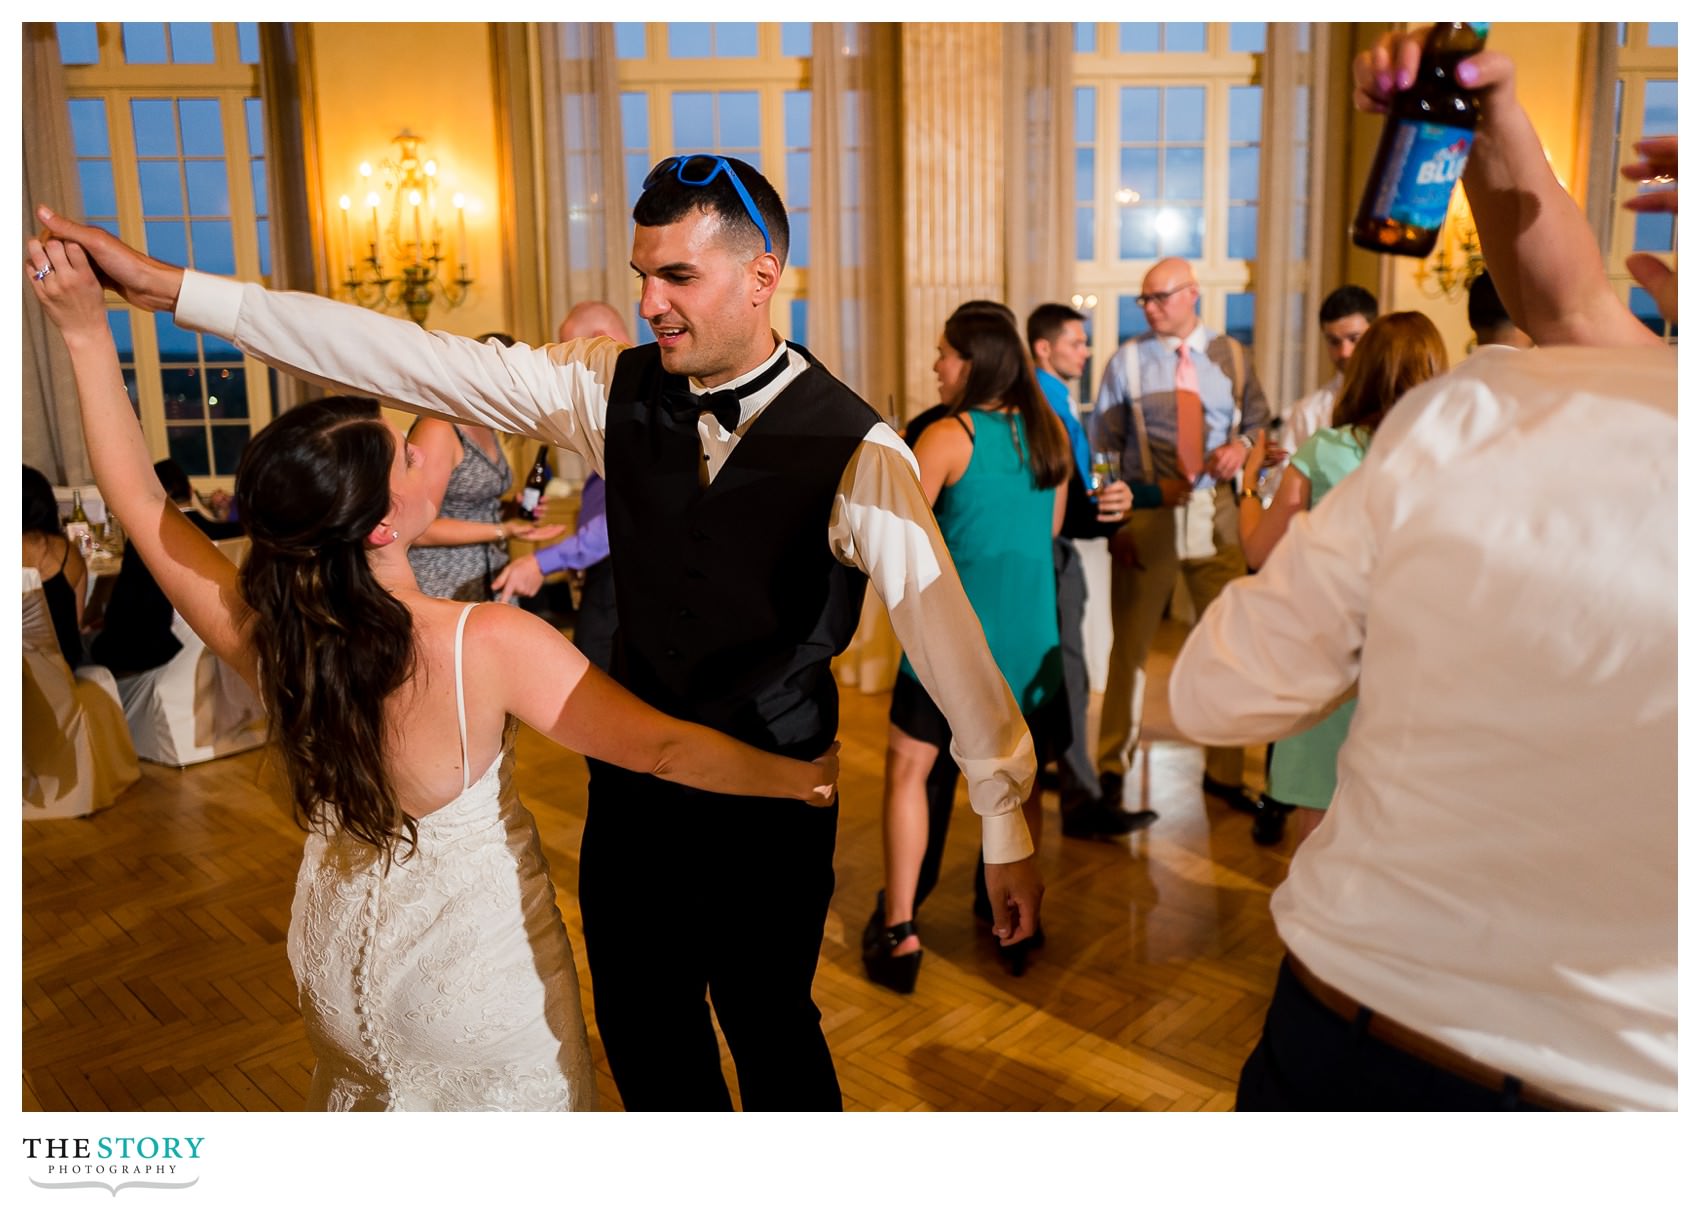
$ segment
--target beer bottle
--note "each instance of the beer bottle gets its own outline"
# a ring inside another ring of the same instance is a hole
[[[541,521],[544,513],[543,491],[551,476],[548,459],[549,449],[547,445],[542,445],[539,450],[522,489],[520,504],[521,512],[534,521]]]
[[[1352,228],[1353,243],[1372,251],[1422,257],[1431,253],[1447,213],[1454,185],[1462,173],[1479,117],[1478,100],[1455,79],[1458,63],[1482,50],[1488,30],[1487,23],[1437,23],[1427,37],[1412,87],[1393,95],[1371,173]]]
[[[65,533],[68,540],[77,546],[81,555],[86,558],[90,555],[93,544],[93,537],[91,524],[83,506],[80,490],[73,490],[73,508],[70,518],[65,527]]]

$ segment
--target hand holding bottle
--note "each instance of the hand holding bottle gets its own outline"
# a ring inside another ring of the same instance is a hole
[[[1484,23],[1442,23],[1425,30],[1419,43],[1414,35],[1386,36],[1354,62],[1355,98],[1360,108],[1387,114],[1387,120],[1352,229],[1354,243],[1371,251],[1427,257],[1445,221],[1453,190],[1464,169],[1481,114],[1479,99],[1471,90],[1475,73],[1461,70],[1481,52],[1488,30]]]

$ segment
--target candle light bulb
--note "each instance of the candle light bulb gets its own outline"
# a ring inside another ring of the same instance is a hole
[[[344,194],[339,197],[339,206],[342,211],[346,212],[351,209],[352,201],[349,195]]]
[[[380,199],[378,194],[374,191],[368,193],[365,200],[365,204],[369,207],[375,209],[380,205]]]
[[[434,159],[428,159],[423,166],[423,170],[426,176],[435,176],[437,172],[437,165]]]
[[[358,168],[359,175],[364,178],[371,178],[373,170],[369,162],[362,161]]]
[[[422,200],[421,190],[413,189],[409,192],[408,199],[409,205],[417,207],[421,204]]]
[[[464,194],[457,192],[452,197],[453,206],[457,209],[463,209],[465,205],[465,198]]]

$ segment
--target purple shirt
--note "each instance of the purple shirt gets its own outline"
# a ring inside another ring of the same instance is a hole
[[[605,559],[610,553],[606,516],[606,487],[602,478],[592,471],[584,483],[576,533],[551,546],[534,552],[542,573],[548,575],[567,569],[585,569]]]

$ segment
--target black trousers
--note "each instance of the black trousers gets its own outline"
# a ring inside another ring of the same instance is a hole
[[[926,782],[926,793],[928,816],[928,837],[918,877],[913,906],[917,917],[923,903],[937,884],[961,771],[947,749],[941,749],[939,756],[930,770]],[[976,905],[990,906],[989,893],[986,885],[982,850],[974,872],[974,893]]]
[[[1065,695],[1071,732],[1068,746],[1058,757],[1061,810],[1066,813],[1102,797],[1102,789],[1087,739],[1086,718],[1090,692],[1089,674],[1084,650],[1083,627],[1087,593],[1083,562],[1072,540],[1060,536],[1054,540],[1054,561],[1057,580],[1058,620]]]
[[[1283,960],[1262,1036],[1241,1070],[1236,1111],[1540,1111],[1516,1097],[1515,1088],[1495,1090],[1470,1082],[1367,1035],[1366,1025],[1344,1020],[1310,994]]]
[[[627,1110],[732,1110],[710,1014],[710,1005],[731,1050],[744,1110],[842,1110],[841,1093],[811,990],[834,883],[833,862],[837,812],[792,801],[719,796],[592,762],[589,806],[580,859],[579,892],[598,1031]]]
[[[607,673],[612,670],[614,639],[618,621],[616,610],[611,559],[607,558],[586,569],[574,627],[573,641],[593,665]]]

